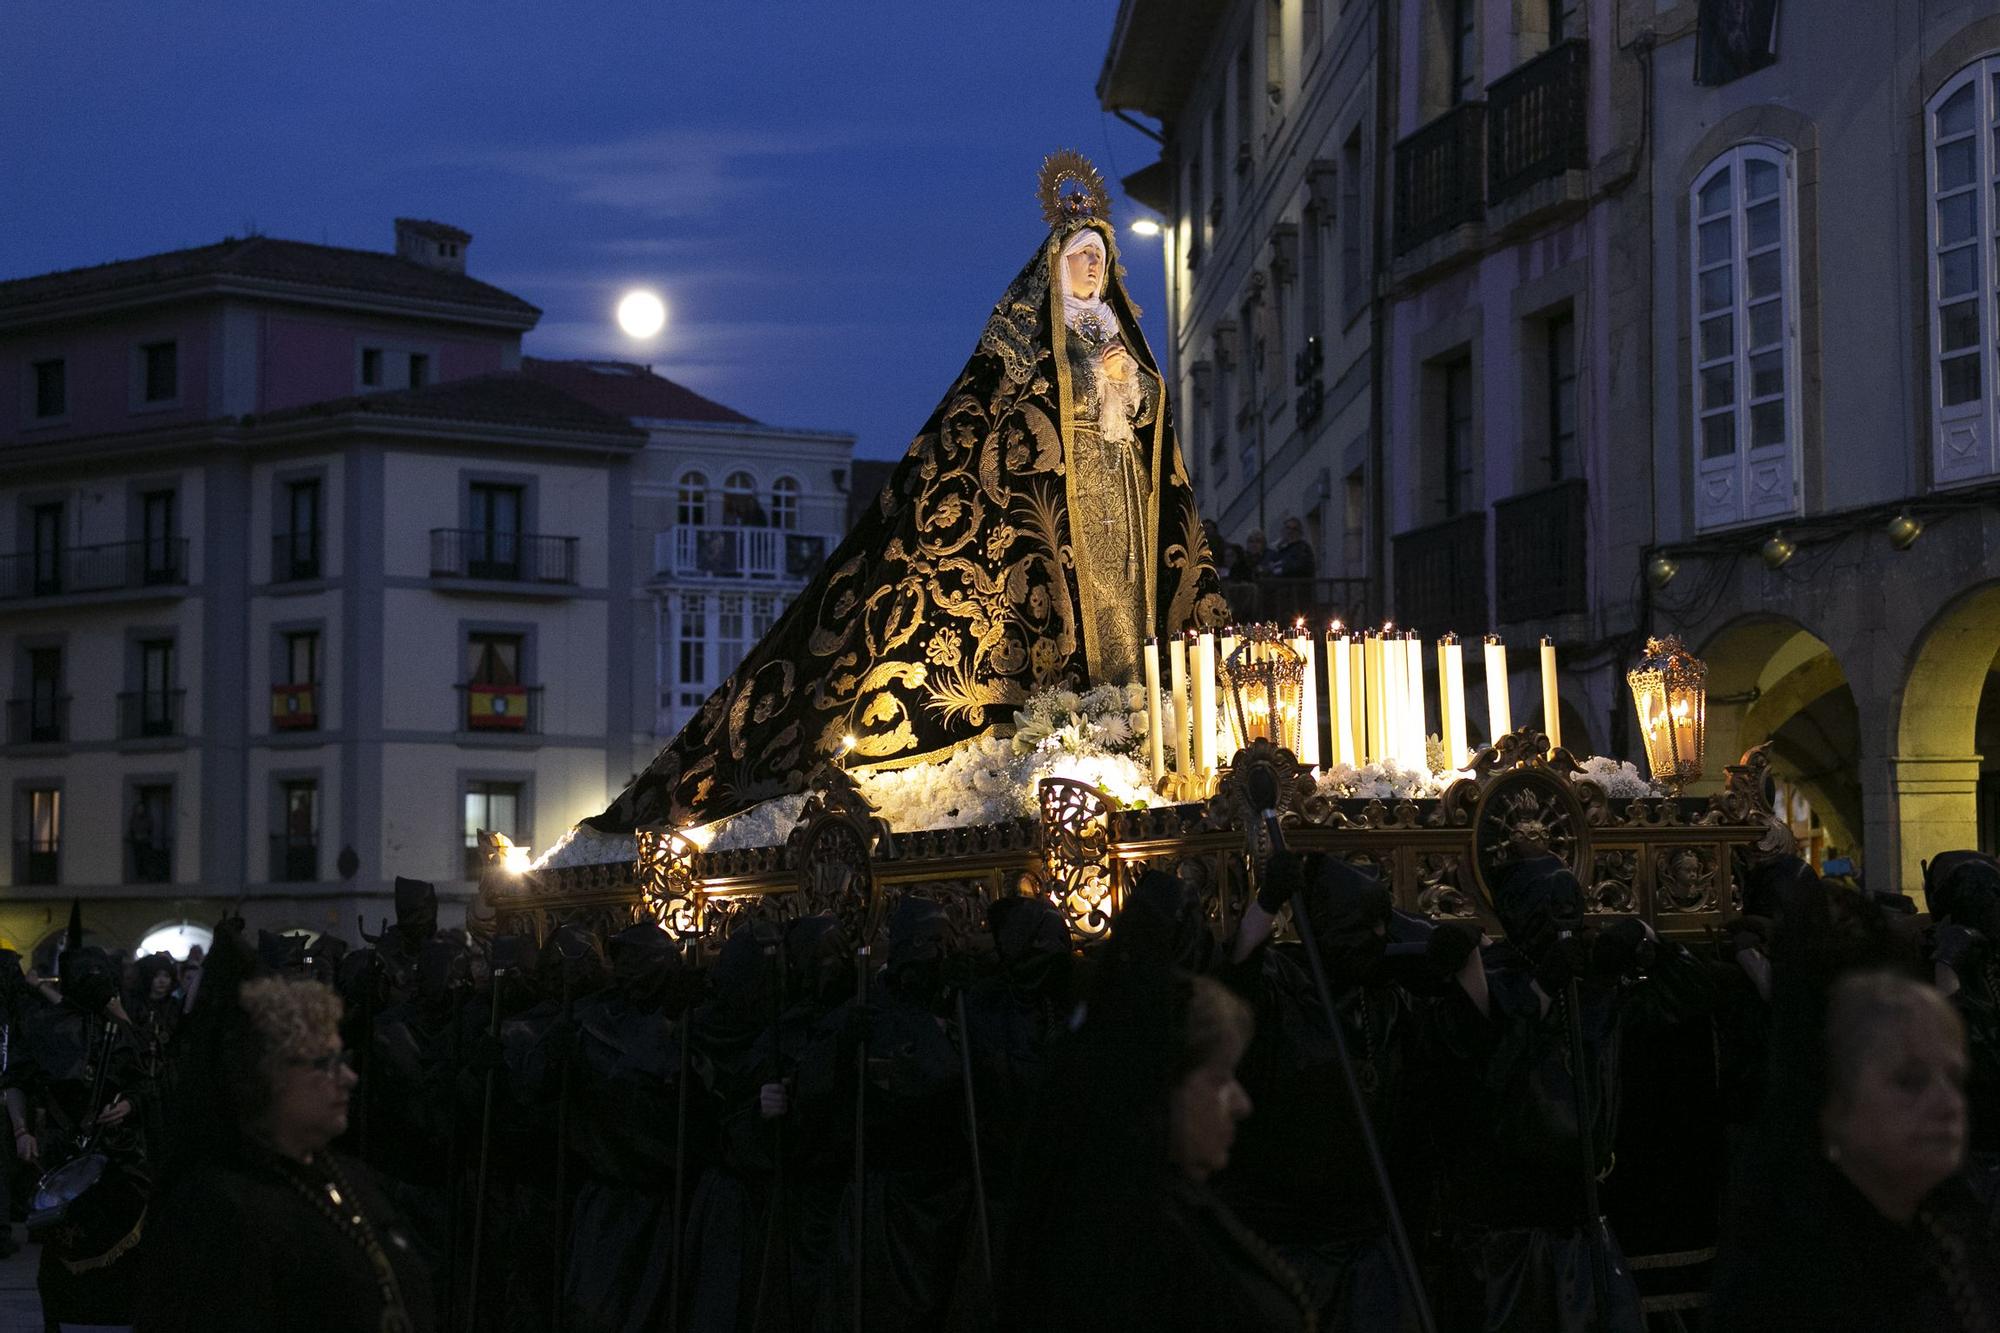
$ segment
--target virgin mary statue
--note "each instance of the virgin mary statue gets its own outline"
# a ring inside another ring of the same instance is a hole
[[[845,752],[850,768],[924,763],[1010,722],[1017,705],[1039,689],[1139,680],[1145,640],[1227,618],[1172,425],[1165,386],[1126,293],[1102,178],[1079,154],[1060,152],[1044,163],[1039,190],[1051,230],[993,310],[975,350],[875,500],[814,579],[700,712],[593,825],[611,832],[659,822],[707,822],[801,788],[817,763]]]

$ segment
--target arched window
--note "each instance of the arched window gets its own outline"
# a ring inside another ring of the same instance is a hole
[[[702,472],[690,472],[683,475],[678,484],[677,521],[680,526],[704,526],[708,522],[707,479]]]
[[[1777,145],[1743,144],[1726,151],[1701,173],[1691,191],[1691,345],[1693,349],[1692,417],[1695,454],[1695,515],[1697,528],[1714,528],[1796,512],[1800,424],[1798,324],[1797,217],[1790,153]]]
[[[1994,353],[2000,345],[2000,306],[1996,306],[1996,275],[1987,260],[1989,241],[2000,228],[1995,190],[2000,190],[2000,86],[2000,54],[1967,67],[1945,83],[1927,105],[1928,258],[1931,310],[1932,405],[1935,479],[1940,485],[1987,477],[1999,470]]]
[[[798,524],[799,484],[794,478],[786,476],[777,479],[772,486],[770,517],[772,527],[788,531],[795,530]]]
[[[755,481],[747,471],[736,471],[727,476],[724,486],[722,519],[726,525],[762,526],[765,520],[757,498]]]

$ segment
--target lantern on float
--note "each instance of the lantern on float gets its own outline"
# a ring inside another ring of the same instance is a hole
[[[1260,739],[1296,754],[1298,750],[1305,683],[1305,659],[1285,641],[1277,625],[1251,626],[1226,659],[1222,669],[1227,688],[1226,703],[1227,721],[1235,749],[1241,751]]]
[[[1654,781],[1678,796],[1683,788],[1703,776],[1705,752],[1706,664],[1686,651],[1678,635],[1648,639],[1645,654],[1627,676],[1638,716],[1641,736]]]

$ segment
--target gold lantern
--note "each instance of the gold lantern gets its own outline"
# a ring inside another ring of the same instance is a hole
[[[1305,684],[1305,659],[1285,641],[1277,625],[1262,625],[1249,628],[1222,665],[1227,688],[1226,713],[1235,749],[1241,751],[1260,738],[1295,754],[1298,750]]]
[[[1705,751],[1706,663],[1688,653],[1677,635],[1648,639],[1645,655],[1627,675],[1653,779],[1677,796],[1687,784],[1702,777]]]

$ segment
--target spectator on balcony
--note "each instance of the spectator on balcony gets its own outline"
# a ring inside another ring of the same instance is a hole
[[[1269,555],[1264,534],[1261,530],[1251,530],[1241,548],[1231,548],[1231,555],[1226,567],[1228,580],[1237,583],[1252,583],[1261,577]]]
[[[1281,544],[1265,558],[1261,572],[1262,577],[1284,579],[1310,579],[1316,573],[1316,561],[1313,549],[1305,539],[1301,521],[1296,516],[1284,519]]]

